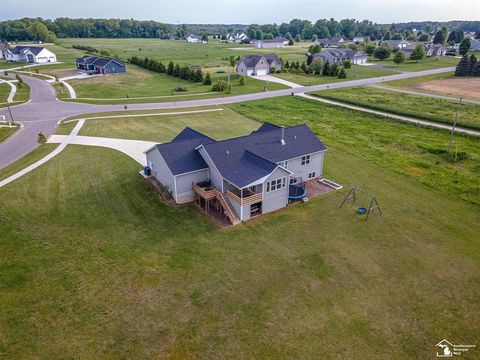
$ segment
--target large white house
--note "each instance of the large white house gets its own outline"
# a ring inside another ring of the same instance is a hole
[[[202,39],[201,37],[190,33],[186,37],[186,41],[189,43],[206,43],[206,41],[202,41]]]
[[[27,46],[17,46],[12,49],[7,49],[5,52],[5,59],[9,62],[17,62],[40,63],[49,63],[58,62],[55,54],[49,50],[43,47]]]

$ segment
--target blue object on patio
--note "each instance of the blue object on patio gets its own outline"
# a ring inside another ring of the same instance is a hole
[[[300,199],[304,198],[307,194],[306,188],[305,185],[290,185],[289,188],[289,194],[288,199],[291,200]]]
[[[146,176],[150,176],[151,174],[151,168],[149,166],[145,166],[144,169],[144,173]]]
[[[362,207],[358,208],[358,212],[361,216],[362,215],[366,213],[366,209],[365,207]]]

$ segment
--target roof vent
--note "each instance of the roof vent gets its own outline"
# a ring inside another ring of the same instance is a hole
[[[227,150],[226,153],[227,156],[231,155],[230,154],[229,150]]]
[[[281,141],[280,139],[281,145],[285,145],[285,129],[282,125],[281,130]]]

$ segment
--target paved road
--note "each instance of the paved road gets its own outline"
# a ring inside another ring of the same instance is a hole
[[[37,136],[40,131],[47,136],[53,134],[59,120],[72,116],[97,112],[124,111],[123,105],[100,105],[69,102],[64,102],[57,100],[54,88],[45,81],[27,76],[22,76],[23,81],[30,86],[30,99],[28,103],[11,107],[14,120],[21,123],[25,126],[8,139],[0,144],[0,169],[14,162],[38,147]],[[356,86],[372,85],[380,82],[398,80],[454,71],[455,67],[450,67],[409,73],[405,73],[368,79],[356,80],[288,89],[227,97],[171,102],[135,104],[128,105],[128,110],[147,110],[227,104],[285,96],[294,94]],[[7,119],[11,118],[7,108],[0,108],[0,115],[5,115]]]

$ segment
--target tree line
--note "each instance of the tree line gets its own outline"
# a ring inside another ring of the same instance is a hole
[[[480,77],[480,63],[474,54],[471,55],[465,54],[461,59],[458,64],[455,71],[455,76],[462,76],[460,77],[471,76]]]
[[[140,58],[136,56],[132,56],[132,57],[128,59],[129,63],[136,65],[154,72],[162,73],[185,80],[193,82],[202,82],[206,85],[210,85],[211,83],[210,75],[208,74],[204,79],[203,71],[200,69],[193,69],[187,65],[183,65],[181,66],[177,63],[176,65],[172,60],[165,66],[162,61],[160,61],[153,59],[149,59],[148,57]],[[205,80],[208,76],[209,81],[205,82]]]
[[[52,20],[48,20],[40,18],[24,18],[17,20],[9,20],[0,22],[0,39],[10,41],[21,41],[30,40],[53,41],[52,35],[59,38],[169,38],[173,26],[155,21],[142,21],[130,19],[82,19],[60,18]],[[38,30],[34,27],[42,27]],[[46,38],[50,34],[50,39]]]

